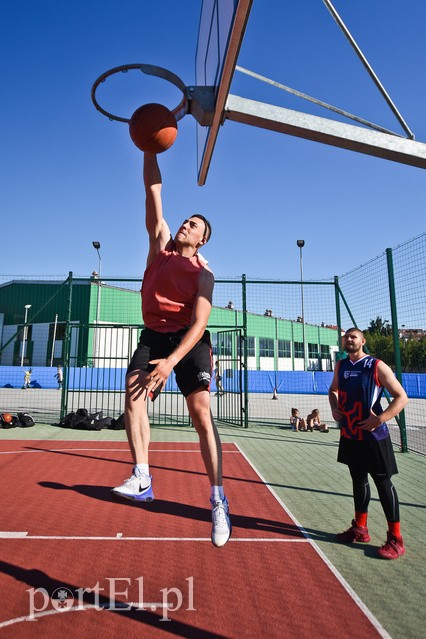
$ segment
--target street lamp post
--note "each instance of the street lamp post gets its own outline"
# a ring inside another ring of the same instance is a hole
[[[98,282],[97,297],[96,320],[96,324],[99,325],[100,313],[101,287],[101,258],[100,251],[101,245],[99,241],[93,241],[92,244],[96,250],[98,255]],[[98,325],[95,332],[94,341],[94,353],[95,359],[99,356],[100,346],[100,330]]]
[[[297,246],[299,247],[300,255],[300,273],[301,295],[301,308],[302,330],[303,352],[304,370],[308,369],[307,368],[306,363],[306,354],[305,331],[304,301],[303,276],[303,269],[302,250],[305,244],[305,240],[297,240]]]
[[[24,324],[23,337],[21,353],[21,367],[23,367],[24,363],[24,359],[26,350],[27,332],[27,321],[28,311],[31,307],[32,306],[28,303],[25,307]]]

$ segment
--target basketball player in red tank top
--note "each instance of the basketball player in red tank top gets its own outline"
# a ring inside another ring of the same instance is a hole
[[[142,288],[142,310],[144,326],[139,343],[127,370],[125,416],[126,430],[134,465],[132,476],[112,491],[115,495],[136,501],[147,502],[154,500],[151,475],[149,471],[148,450],[150,439],[150,426],[147,413],[147,398],[154,398],[164,387],[173,369],[177,383],[185,398],[193,424],[199,436],[201,452],[211,486],[212,524],[212,543],[219,548],[227,542],[231,533],[228,502],[224,494],[222,483],[222,455],[220,439],[210,411],[210,386],[212,367],[210,335],[206,329],[211,310],[214,276],[198,251],[209,239],[211,232],[210,223],[201,215],[195,214],[184,220],[173,240],[163,215],[161,193],[162,181],[156,155],[144,153],[144,180],[146,196],[146,226],[149,238],[149,250]]]

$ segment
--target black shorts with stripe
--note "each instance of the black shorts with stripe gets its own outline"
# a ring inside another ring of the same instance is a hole
[[[185,397],[199,388],[204,387],[209,390],[212,372],[212,351],[209,331],[205,331],[202,337],[174,368],[177,385]],[[168,357],[177,347],[186,333],[187,329],[172,333],[163,333],[146,328],[141,333],[138,346],[133,355],[127,370],[127,374],[138,370],[149,372],[156,367],[149,364],[149,361]]]
[[[390,437],[379,440],[360,441],[342,437],[340,438],[337,461],[344,464],[360,472],[368,473],[371,475],[378,475],[390,477],[398,472],[394,451]]]

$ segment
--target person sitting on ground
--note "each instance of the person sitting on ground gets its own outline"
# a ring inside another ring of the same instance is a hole
[[[294,431],[305,431],[307,430],[306,423],[305,419],[299,416],[299,412],[297,408],[292,408],[291,411],[291,415],[290,419],[291,429]]]
[[[319,409],[314,409],[311,413],[307,418],[307,427],[312,433],[314,429],[315,430],[319,430],[321,432],[329,432],[329,429],[326,423],[322,422],[320,416]]]

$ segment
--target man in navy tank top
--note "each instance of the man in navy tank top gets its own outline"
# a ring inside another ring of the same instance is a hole
[[[197,213],[184,220],[173,239],[163,214],[161,193],[162,181],[156,155],[145,153],[143,174],[145,189],[145,220],[149,243],[149,249],[142,287],[142,313],[144,325],[137,348],[129,364],[126,377],[125,425],[133,462],[133,474],[122,484],[112,490],[116,496],[140,502],[151,502],[154,498],[148,459],[150,428],[147,411],[148,396],[153,400],[164,387],[172,371],[175,372],[177,385],[185,397],[189,413],[200,440],[200,449],[211,487],[212,527],[211,539],[214,546],[221,547],[228,541],[231,531],[228,502],[222,484],[222,454],[220,438],[210,410],[210,386],[212,371],[212,351],[209,333],[206,329],[211,311],[214,276],[198,251],[210,238],[211,226],[204,216]]]
[[[398,472],[388,427],[386,422],[400,413],[408,401],[406,393],[390,368],[384,362],[365,353],[363,349],[366,341],[363,333],[359,329],[351,328],[346,331],[343,340],[348,357],[338,362],[329,391],[329,400],[333,417],[339,425],[341,434],[339,444],[338,461],[347,465],[352,479],[355,515],[350,528],[336,535],[336,540],[341,543],[366,542],[370,541],[367,525],[368,509],[370,498],[369,474],[376,486],[381,504],[388,523],[387,539],[384,545],[377,550],[379,557],[386,559],[395,559],[405,553],[405,547],[401,534],[398,496],[390,477]],[[383,411],[380,400],[385,388],[393,399]]]

